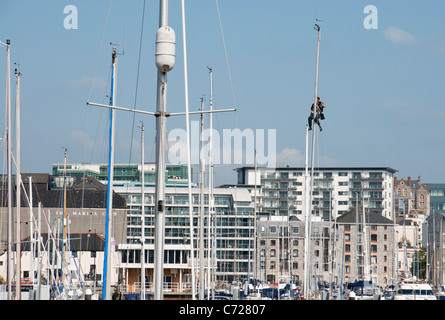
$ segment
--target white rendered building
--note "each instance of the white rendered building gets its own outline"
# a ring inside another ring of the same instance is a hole
[[[314,169],[313,209],[312,216],[324,220],[335,219],[353,208],[364,206],[378,212],[387,219],[393,220],[394,196],[394,173],[398,171],[387,167],[322,167]],[[235,169],[238,173],[238,185],[256,185],[261,188],[260,210],[264,212],[270,212],[276,215],[284,215],[293,214],[300,220],[304,220],[305,182],[305,168],[299,167],[265,168],[257,168],[257,173],[254,167],[243,167]],[[311,170],[309,169],[309,180]]]

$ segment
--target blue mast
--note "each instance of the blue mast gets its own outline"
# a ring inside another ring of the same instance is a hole
[[[113,185],[114,163],[114,129],[115,125],[114,110],[112,107],[110,111],[109,145],[109,153],[108,174],[107,197],[106,217],[105,232],[104,264],[103,271],[104,283],[103,281],[102,300],[110,300],[110,284],[111,258],[109,254],[110,248],[111,225],[112,215]],[[113,47],[112,58],[111,92],[110,105],[114,107],[115,84],[116,62],[116,48]]]

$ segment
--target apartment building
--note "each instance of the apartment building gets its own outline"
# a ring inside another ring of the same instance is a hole
[[[129,182],[140,182],[142,177],[142,171],[144,171],[144,182],[148,184],[154,185],[156,177],[155,164],[153,163],[145,163],[142,169],[142,164],[114,164],[114,174],[113,179],[116,186],[123,185]],[[72,182],[75,177],[89,176],[99,181],[104,184],[108,184],[108,164],[78,163],[75,163],[66,165],[66,176],[69,177],[68,181]],[[167,164],[166,167],[165,181],[167,185],[181,185],[186,186],[188,181],[187,166],[185,165]],[[52,175],[55,177],[53,183],[59,187],[63,187],[63,178],[65,170],[65,165],[63,164],[52,164]]]
[[[338,218],[336,222],[338,230],[338,236],[337,243],[340,253],[337,261],[339,265],[342,282],[352,282],[368,278],[378,285],[384,287],[391,284],[395,284],[397,276],[396,271],[396,259],[395,254],[398,247],[394,238],[394,222],[382,216],[379,212],[365,208],[354,208],[349,211]]]
[[[354,208],[364,206],[371,209],[389,219],[393,219],[394,196],[393,192],[394,184],[394,173],[398,171],[388,167],[321,167],[314,169],[312,216],[327,220],[334,219]],[[254,167],[243,167],[235,169],[238,173],[238,185],[256,185],[261,188],[260,211],[266,211],[281,216],[291,214],[295,215],[300,220],[304,220],[304,204],[306,180],[305,175],[305,168],[283,167],[274,169],[266,168],[258,168],[256,172]]]
[[[217,282],[230,282],[246,279],[248,273],[253,276],[253,269],[248,266],[253,262],[254,234],[254,220],[252,199],[248,191],[243,188],[213,188],[215,211],[209,233],[209,191],[206,187],[203,191],[204,195],[204,244],[205,272],[214,273]],[[177,298],[191,293],[191,251],[188,188],[174,187],[166,187],[165,239],[164,252],[164,296]],[[122,255],[122,259],[119,265],[124,281],[129,292],[139,292],[141,269],[140,254],[141,250],[142,222],[142,202],[141,189],[137,187],[116,187],[115,191],[125,198],[129,207],[126,228],[126,233],[127,242],[119,244],[118,248]],[[154,252],[155,190],[152,186],[144,189],[145,229],[144,240],[146,250],[145,254],[146,280],[147,291],[152,290],[152,285],[154,266]],[[193,188],[192,193],[194,236],[193,252],[196,270],[200,272],[199,268],[199,217],[201,205],[199,188]],[[209,244],[215,243],[213,250]]]
[[[289,217],[272,215],[265,213],[259,213],[258,222],[258,249],[256,255],[256,262],[257,278],[266,281],[271,284],[278,283],[303,283],[304,275],[305,229],[305,223],[299,220],[294,216]],[[333,269],[335,265],[333,262],[334,255],[334,236],[333,223],[326,221],[313,221],[312,228],[310,246],[310,281],[313,288],[319,283],[335,281],[338,282],[338,274],[333,274]]]
[[[204,188],[204,222],[205,272],[214,272],[215,280],[230,282],[246,279],[248,272],[252,275],[253,271],[249,266],[253,261],[254,233],[253,199],[246,188],[213,188],[215,213],[213,217],[213,229],[209,230],[209,188]],[[141,241],[145,242],[145,279],[147,294],[151,291],[154,272],[155,196],[155,164],[145,163],[144,168],[145,185],[144,189],[145,233],[142,237],[142,201],[141,184],[142,166],[136,164],[115,166],[113,187],[115,192],[124,198],[127,206],[126,223],[120,226],[120,232],[125,232],[125,242],[115,243],[122,258],[115,266],[118,271],[126,292],[139,292],[141,281]],[[163,292],[166,298],[180,298],[189,297],[191,293],[191,254],[189,208],[187,181],[187,165],[166,165],[165,216],[164,270]],[[201,189],[192,183],[192,196],[194,235],[194,243],[193,247],[195,266],[198,273],[199,245],[199,217],[201,206]],[[97,179],[106,184],[108,166],[101,164],[68,164],[67,175],[81,176],[93,173]],[[64,171],[64,164],[55,164],[53,168],[53,174],[61,176]],[[213,255],[209,250],[209,234],[214,237],[210,241],[215,243]],[[210,265],[213,259],[214,265]]]
[[[429,183],[425,185],[429,188],[430,194],[430,209],[429,214],[432,214],[445,211],[445,184],[439,183]]]

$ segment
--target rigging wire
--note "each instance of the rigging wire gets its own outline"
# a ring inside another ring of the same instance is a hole
[[[234,107],[234,109],[237,109],[237,107],[234,92],[229,63],[226,45],[223,30],[220,12],[218,2],[218,0],[214,0],[216,1],[216,5],[219,23],[220,29],[223,45],[225,57],[226,64],[228,72],[229,80],[232,96]],[[235,128],[236,126],[236,112],[235,114]]]
[[[112,0],[110,0],[109,3],[102,33],[98,51],[97,55],[94,69],[90,84],[89,92],[88,94],[87,101],[89,101],[91,94],[94,80],[100,55],[102,48],[105,32],[108,21]],[[88,124],[88,105],[86,105],[85,118],[85,124],[84,145],[84,164],[86,161],[86,155]],[[84,196],[84,188],[82,188],[82,201],[81,205],[83,208]],[[86,169],[84,167],[84,171],[82,176],[84,180],[85,178],[85,173]]]
[[[235,110],[234,119],[234,128],[237,128],[237,114],[236,112],[238,108],[237,107],[235,96],[232,79],[231,75],[227,49],[224,36],[222,23],[220,11],[218,3],[218,0],[215,0],[220,29],[222,40],[224,50],[226,66],[228,71],[229,81],[232,97],[233,102],[233,106]],[[224,179],[226,176],[226,170],[223,170]]]
[[[141,58],[143,36],[143,34],[145,15],[145,11],[146,1],[144,0],[143,5],[142,14],[142,18],[140,34],[139,49],[138,63],[137,67],[136,84],[135,92],[134,105],[134,109],[136,109],[139,81],[139,77]],[[135,122],[135,118],[136,114],[134,113],[133,112],[133,117],[132,130],[130,143],[129,164],[131,163],[132,148],[134,131]]]

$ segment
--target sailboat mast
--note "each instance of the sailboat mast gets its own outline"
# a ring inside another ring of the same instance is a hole
[[[370,275],[370,264],[369,251],[369,247],[370,243],[368,239],[368,229],[366,215],[364,199],[364,191],[362,191],[362,212],[363,218],[362,216],[363,226],[363,243],[364,271],[364,280],[369,281],[371,280]]]
[[[64,199],[63,202],[63,206],[64,204],[63,211],[63,230],[62,239],[61,270],[62,275],[61,280],[62,278],[62,284],[64,283],[65,275],[63,271],[63,267],[65,263],[65,255],[67,246],[66,245],[66,227],[67,223],[66,208],[66,184],[67,176],[66,178],[67,157],[67,149],[65,149],[64,154],[64,174],[63,195]]]
[[[310,196],[310,186],[309,188],[310,178],[308,168],[308,128],[306,125],[305,136],[305,225],[304,254],[304,298],[307,299],[309,295],[309,279],[310,275],[309,270],[310,254],[309,256],[310,248],[310,222],[311,216],[310,209],[311,211],[311,206],[309,202]]]
[[[155,196],[156,200],[155,211],[155,242],[154,287],[154,300],[161,300],[163,296],[163,274],[164,252],[164,231],[165,209],[165,151],[166,129],[166,114],[167,72],[171,70],[174,66],[175,54],[175,34],[172,28],[168,27],[168,0],[160,0],[160,8],[159,27],[156,37],[156,65],[158,69],[157,84],[156,129],[156,185]]]
[[[38,251],[38,255],[37,264],[38,262],[37,271],[38,269],[37,276],[38,282],[37,300],[40,300],[41,296],[41,247],[41,202],[39,202],[38,205],[38,239],[37,243],[38,247],[37,253]]]
[[[214,209],[213,178],[213,115],[213,73],[212,68],[208,67],[210,76],[210,105],[209,107],[210,111],[209,116],[209,130],[210,128],[209,137],[209,206],[208,229],[208,249],[209,247],[208,256],[208,274],[209,292],[210,290],[214,291],[214,281],[211,281],[211,276],[213,280],[215,275],[213,271],[215,250],[215,245],[214,241],[215,233],[213,229],[214,225],[215,213]],[[210,294],[208,294],[208,299],[210,299]]]
[[[114,151],[115,129],[115,122],[114,109],[110,108],[109,149],[108,181],[107,190],[107,207],[106,212],[105,235],[104,262],[104,266],[103,271],[104,281],[102,295],[102,300],[110,300],[111,296],[110,290],[111,290],[110,278],[111,268],[111,258],[110,253],[112,222],[112,211],[113,191],[114,169]],[[112,57],[112,68],[111,91],[110,105],[114,106],[115,101],[116,73],[117,55],[116,48],[113,48]]]
[[[200,217],[199,222],[200,230],[199,253],[199,259],[200,263],[199,268],[199,299],[202,300],[204,299],[204,271],[205,267],[204,262],[204,217],[205,219],[204,212],[204,182],[205,164],[203,152],[203,139],[204,119],[204,115],[205,114],[201,113],[201,139],[200,156],[201,160],[200,185]],[[204,109],[204,98],[201,98],[201,111],[205,110]]]
[[[31,252],[35,252],[35,245],[34,224],[33,214],[32,207],[33,200],[32,189],[32,177],[30,174],[29,179],[29,218],[30,224],[29,222],[30,230],[30,237],[31,239],[30,244],[30,248]],[[34,264],[35,258],[34,260],[34,255],[31,254],[30,256],[31,276],[31,280],[34,285],[35,281],[35,277],[34,272],[35,268]]]
[[[190,145],[189,112],[188,89],[187,50],[186,49],[186,37],[185,14],[185,7],[184,0],[181,0],[182,25],[183,41],[183,50],[184,70],[185,114],[186,118],[187,150],[187,163],[188,187],[189,209],[190,242],[191,275],[192,287],[192,300],[195,300],[196,293],[195,280],[194,248],[194,234],[193,211],[192,198],[191,175],[191,158]]]
[[[141,234],[141,252],[140,256],[141,262],[141,290],[140,295],[141,295],[140,299],[145,301],[145,188],[145,179],[144,174],[145,176],[144,164],[145,160],[144,159],[144,126],[142,122],[141,124],[141,171],[141,218],[142,222],[141,229],[142,227]]]
[[[16,222],[16,250],[17,254],[16,271],[16,299],[21,301],[21,201],[20,203],[21,195],[21,161],[20,138],[20,72],[16,70],[15,74],[16,78]]]
[[[12,300],[12,281],[13,271],[12,248],[12,226],[13,222],[12,207],[12,168],[11,145],[11,109],[10,86],[10,40],[6,40],[7,58],[7,62],[6,97],[6,103],[7,125],[6,133],[7,137],[7,165],[8,187],[8,261],[7,266],[8,270],[7,274],[8,282],[8,300]]]
[[[307,213],[308,220],[306,223],[306,228],[308,232],[306,235],[308,245],[306,253],[309,255],[310,252],[309,248],[311,239],[310,240],[311,229],[312,205],[314,182],[314,164],[315,142],[315,123],[314,128],[312,136],[312,143],[311,166],[310,188],[309,195],[309,202],[306,207],[308,212]],[[317,50],[316,67],[315,82],[314,107],[313,113],[314,117],[314,123],[317,116],[317,103],[318,91],[319,69],[320,47],[320,38],[321,30],[320,26],[316,24],[315,28],[318,32]],[[305,278],[306,285],[304,289],[304,295],[307,300],[310,289],[309,279]],[[309,270],[305,270],[304,270],[306,277],[309,277]],[[306,267],[309,269],[309,261],[307,260],[306,263],[307,263]],[[306,150],[307,148],[307,142],[306,144]],[[309,259],[309,256],[306,258]],[[308,200],[306,197],[306,201]]]

